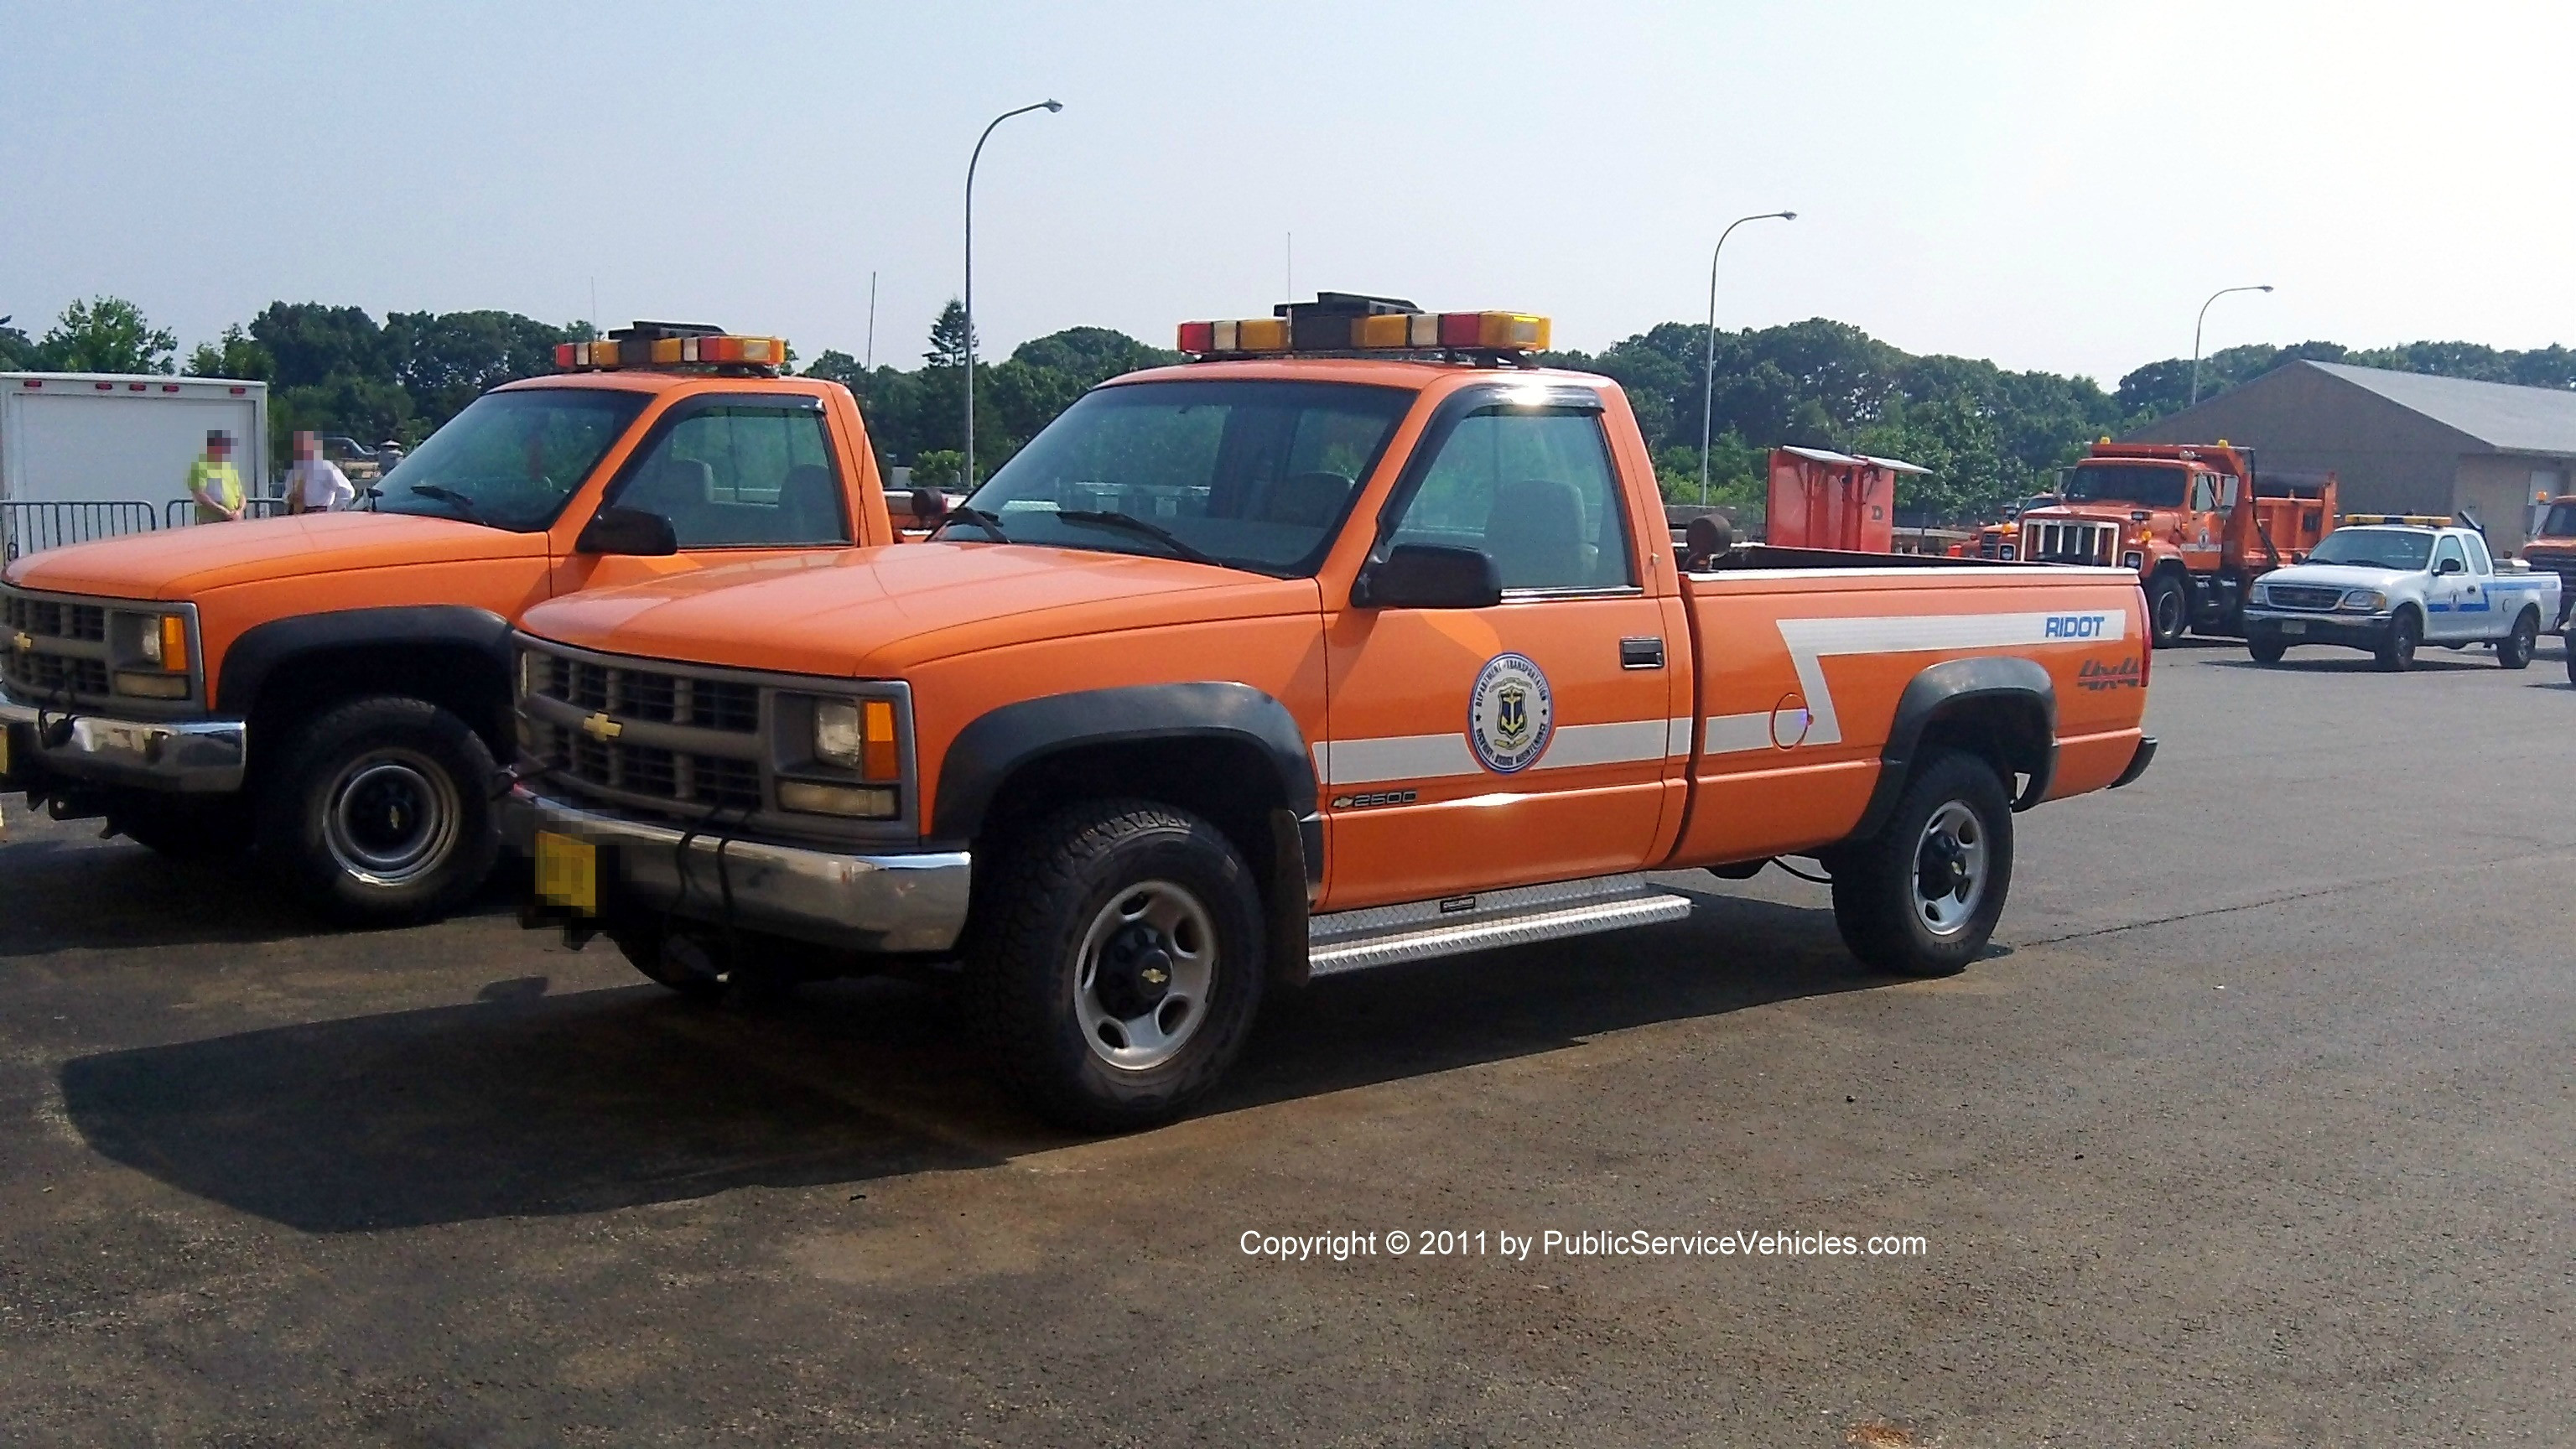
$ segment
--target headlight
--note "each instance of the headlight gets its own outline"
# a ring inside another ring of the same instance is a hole
[[[893,701],[880,699],[851,700],[819,699],[813,705],[811,742],[815,758],[820,762],[857,772],[862,778],[872,781],[896,782],[901,778],[900,752]]]
[[[2250,589],[2249,602],[2255,606],[2268,606],[2269,602],[2268,590],[2265,585],[2257,583]]]
[[[189,671],[190,661],[186,616],[176,614],[119,614],[115,617],[116,653],[127,662],[181,675]],[[185,697],[183,688],[177,696],[156,693],[156,697]]]
[[[2388,605],[2385,593],[2368,590],[2351,590],[2346,593],[2338,607],[2341,612],[2374,613],[2384,610]]]

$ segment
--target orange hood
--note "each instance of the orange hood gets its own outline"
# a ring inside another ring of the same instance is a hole
[[[48,550],[16,561],[6,572],[6,582],[29,589],[134,599],[178,600],[233,585],[364,569],[543,555],[548,544],[544,534],[521,534],[434,517],[354,512],[321,514],[181,527]]]
[[[892,676],[922,662],[998,647],[1173,623],[1218,621],[1321,609],[1313,580],[1284,581],[1215,567],[1133,555],[975,542],[921,542],[727,566],[623,587],[585,591],[539,604],[523,619],[526,631],[546,639],[603,652],[786,673]]]

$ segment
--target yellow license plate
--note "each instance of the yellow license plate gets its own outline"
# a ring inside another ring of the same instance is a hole
[[[589,916],[598,915],[598,859],[596,846],[576,838],[539,830],[534,839],[535,889],[541,901]]]
[[[10,771],[10,732],[5,725],[0,725],[0,779],[8,778]]]

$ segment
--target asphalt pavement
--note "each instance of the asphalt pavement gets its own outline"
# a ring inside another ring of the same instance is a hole
[[[436,927],[359,935],[317,931],[260,882],[10,811],[0,871],[0,1432],[7,1443],[447,1443],[2144,1445],[2563,1444],[2576,1437],[2575,811],[2567,805],[2576,702],[2556,640],[2526,672],[2431,649],[2417,674],[2380,676],[2360,654],[2303,650],[2271,670],[2220,644],[2158,656],[2149,717],[2165,748],[2144,781],[2021,816],[2019,874],[1994,952],[1955,980],[1910,982],[1865,972],[1839,946],[1823,889],[1771,872],[1749,883],[1676,876],[1703,904],[1675,925],[1337,979],[1273,1006],[1229,1088],[1191,1121],[1120,1140],[1077,1140],[1032,1125],[979,1076],[947,996],[900,983],[828,983],[766,1005],[696,1008],[642,982],[604,943],[580,953],[518,928],[502,903]]]

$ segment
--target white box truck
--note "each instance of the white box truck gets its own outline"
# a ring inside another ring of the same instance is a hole
[[[186,497],[185,479],[210,430],[221,429],[234,436],[234,463],[250,496],[267,492],[270,473],[265,382],[156,375],[0,373],[0,561],[66,543],[187,523],[193,511],[171,504]]]

